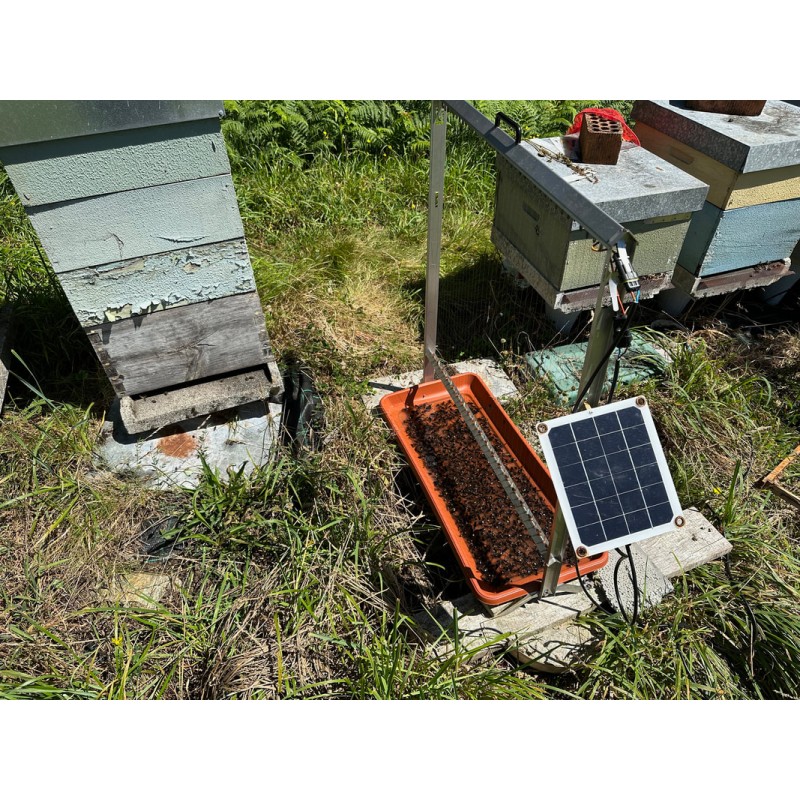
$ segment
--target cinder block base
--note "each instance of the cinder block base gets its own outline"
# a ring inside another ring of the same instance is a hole
[[[264,402],[254,402],[229,411],[207,415],[161,429],[155,434],[139,436],[125,433],[116,400],[101,431],[101,443],[95,451],[97,468],[137,477],[151,487],[159,489],[194,488],[199,484],[203,471],[203,459],[210,468],[218,470],[224,480],[229,468],[238,470],[243,466],[246,475],[257,465],[264,465],[272,456],[273,448],[279,439],[281,406]]]
[[[479,375],[486,383],[496,398],[503,403],[519,396],[518,392],[514,384],[498,364],[490,359],[476,359],[460,362],[450,365],[458,373],[474,373]],[[423,369],[403,373],[375,378],[369,381],[370,393],[362,396],[362,401],[368,410],[377,412],[380,401],[385,395],[419,384],[422,380]]]

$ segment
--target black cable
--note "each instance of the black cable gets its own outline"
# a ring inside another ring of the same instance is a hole
[[[607,398],[606,403],[609,404],[613,402],[613,397],[619,376],[621,359],[624,351],[619,351],[615,362],[613,375]]]
[[[601,606],[589,593],[583,581],[583,577],[581,575],[579,570],[578,559],[576,558],[575,570],[581,587],[584,593],[596,609],[605,613],[609,613],[606,609]]]
[[[628,624],[635,626],[638,620],[639,614],[639,602],[640,594],[633,556],[630,545],[626,545],[626,553],[623,554],[621,550],[617,547],[616,552],[621,556],[614,568],[614,588],[617,602],[623,617]],[[633,609],[631,618],[629,619],[623,604],[619,593],[618,578],[620,567],[626,559],[629,561],[631,572],[631,577],[633,589]]]
[[[619,569],[624,560],[624,557],[620,557],[615,566],[613,578],[614,587],[617,603],[621,613],[626,623],[630,624],[630,620],[624,607],[619,593],[618,578]]]
[[[635,626],[638,620],[639,610],[639,597],[640,593],[633,556],[630,545],[626,545],[627,556],[630,563],[632,582],[634,590],[634,604],[632,616],[631,625]]]

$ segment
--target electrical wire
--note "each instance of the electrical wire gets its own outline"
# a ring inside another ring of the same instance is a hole
[[[579,559],[576,559],[575,568],[579,583],[585,595],[596,609],[604,613],[609,613],[607,609],[602,606],[591,596],[586,587],[582,576],[579,569]]]

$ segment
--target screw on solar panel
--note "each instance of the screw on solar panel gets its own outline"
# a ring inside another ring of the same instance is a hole
[[[681,524],[681,508],[647,402],[639,396],[538,424],[537,430],[573,545],[577,551],[593,555],[672,530]]]

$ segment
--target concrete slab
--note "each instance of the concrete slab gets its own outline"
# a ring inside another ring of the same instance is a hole
[[[458,374],[469,373],[478,374],[486,383],[494,395],[502,404],[520,395],[513,382],[496,362],[490,359],[474,359],[469,361],[458,362],[451,365]],[[377,413],[379,404],[383,396],[418,384],[422,381],[423,371],[421,369],[409,372],[375,378],[369,381],[370,393],[362,396],[362,401],[367,409]]]
[[[279,438],[281,405],[262,402],[254,402],[226,412],[219,412],[160,429],[150,434],[138,436],[126,433],[121,421],[118,403],[114,402],[101,432],[101,442],[95,453],[97,466],[117,473],[130,474],[140,478],[149,486],[160,489],[193,488],[199,484],[203,469],[203,460],[224,477],[229,469],[237,470],[243,467],[245,474],[251,473],[255,465],[263,465],[271,457],[273,446]]]
[[[589,654],[593,646],[583,626],[573,624],[577,618],[593,611],[594,607],[584,592],[559,595],[539,602],[534,599],[526,605],[492,617],[471,594],[452,601],[442,601],[433,608],[424,610],[415,617],[415,622],[432,643],[437,653],[444,654],[454,651],[456,635],[462,648],[485,646],[503,648],[518,661],[544,671],[557,672],[573,667]],[[687,508],[683,513],[686,523],[683,528],[640,543],[641,556],[648,564],[641,570],[650,580],[656,568],[665,579],[677,577],[697,566],[722,557],[731,550],[731,545],[699,511]],[[598,601],[604,599],[587,583],[589,590]],[[614,559],[610,559],[610,565],[612,580]]]
[[[800,163],[800,109],[785,102],[770,100],[758,117],[735,116],[689,110],[678,100],[637,100],[633,107],[632,116],[637,122],[642,122],[705,154],[738,172],[745,173],[776,168]]]
[[[615,611],[624,610],[628,617],[632,616],[634,608],[635,592],[633,577],[627,557],[612,551],[609,555],[609,562],[605,567],[590,576],[599,590],[599,596]],[[665,596],[674,590],[671,581],[663,575],[653,560],[635,543],[630,547],[636,573],[636,584],[639,588],[638,608],[640,613],[658,604]],[[620,561],[624,562],[619,567],[615,589],[614,574]]]

